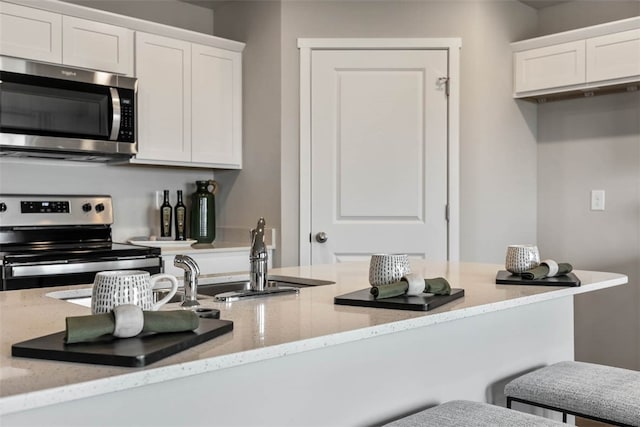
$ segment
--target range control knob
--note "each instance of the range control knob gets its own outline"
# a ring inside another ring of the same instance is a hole
[[[82,205],[82,210],[85,212],[90,212],[92,208],[91,204],[90,203],[86,203]]]
[[[2,202],[0,202],[0,212],[5,212],[7,210],[7,206],[6,203]]]
[[[98,203],[95,207],[96,212],[100,213],[100,212],[104,211],[105,208],[103,203]]]

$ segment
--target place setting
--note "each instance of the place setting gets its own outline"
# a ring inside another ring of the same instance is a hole
[[[496,277],[496,284],[525,285],[558,286],[563,286],[576,287],[581,285],[580,279],[572,272],[573,267],[570,263],[562,262],[557,262],[551,259],[545,259],[541,261],[539,251],[536,245],[519,244],[515,245],[509,245],[507,248],[505,262],[505,270],[498,270]]]
[[[379,308],[419,311],[428,311],[454,300],[464,296],[464,289],[458,288],[451,288],[447,280],[442,277],[430,278],[426,279],[416,273],[412,273],[407,254],[373,254],[370,261],[369,272],[369,278],[370,288],[360,290],[335,297],[334,304]]]
[[[14,344],[11,349],[12,356],[73,362],[133,367],[146,366],[181,351],[232,331],[233,321],[221,320],[218,309],[197,309],[159,310],[163,305],[171,301],[178,289],[178,281],[173,275],[163,273],[152,275],[145,271],[121,270],[117,271],[105,271],[97,273],[92,287],[91,304],[91,315],[65,317],[65,330],[52,334]],[[160,280],[171,281],[171,287],[164,297],[156,301],[154,289]]]

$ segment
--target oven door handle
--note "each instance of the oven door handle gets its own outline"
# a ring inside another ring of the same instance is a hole
[[[110,270],[116,270],[131,269],[160,266],[161,262],[161,258],[145,258],[143,259],[138,258],[134,259],[124,259],[108,261],[100,261],[81,263],[60,264],[40,265],[9,265],[11,268],[11,273],[6,277],[27,277],[66,274],[86,273]]]

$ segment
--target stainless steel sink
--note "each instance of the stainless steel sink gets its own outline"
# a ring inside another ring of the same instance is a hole
[[[251,291],[249,279],[235,280],[226,282],[198,284],[198,300],[205,300],[213,297],[217,301],[226,301],[228,302],[243,299],[270,296],[288,293],[297,293],[300,288],[329,285],[335,282],[323,280],[295,277],[270,275],[268,278],[268,286],[262,292]],[[166,294],[167,290],[154,290],[154,297],[158,300],[162,298]],[[169,302],[181,302],[183,296],[182,292],[178,292]]]
[[[331,281],[287,276],[272,275],[268,276],[269,285],[264,292],[256,293],[251,293],[248,276],[242,274],[210,278],[204,278],[198,288],[198,300],[210,300],[214,298],[220,301],[233,301],[233,299],[218,296],[230,292],[240,292],[247,295],[236,299],[266,296],[289,292],[295,292],[302,288],[335,284]],[[52,292],[45,294],[50,297],[89,307],[91,306],[91,288],[77,289]],[[155,289],[153,293],[155,303],[164,297],[170,291],[167,289]],[[171,299],[169,303],[182,302],[184,293],[180,290]]]
[[[266,288],[262,291],[252,291],[249,280],[244,280],[220,284],[205,285],[199,287],[198,294],[213,296],[216,301],[222,301],[229,302],[243,299],[263,297],[291,293],[298,293],[300,288],[326,285],[333,284],[334,282],[322,280],[283,276],[269,276]]]

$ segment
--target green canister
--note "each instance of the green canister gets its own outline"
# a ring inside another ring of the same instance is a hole
[[[197,190],[191,195],[191,208],[190,235],[191,239],[195,239],[199,243],[212,243],[215,239],[215,194],[217,187],[217,182],[213,180],[196,181]]]

